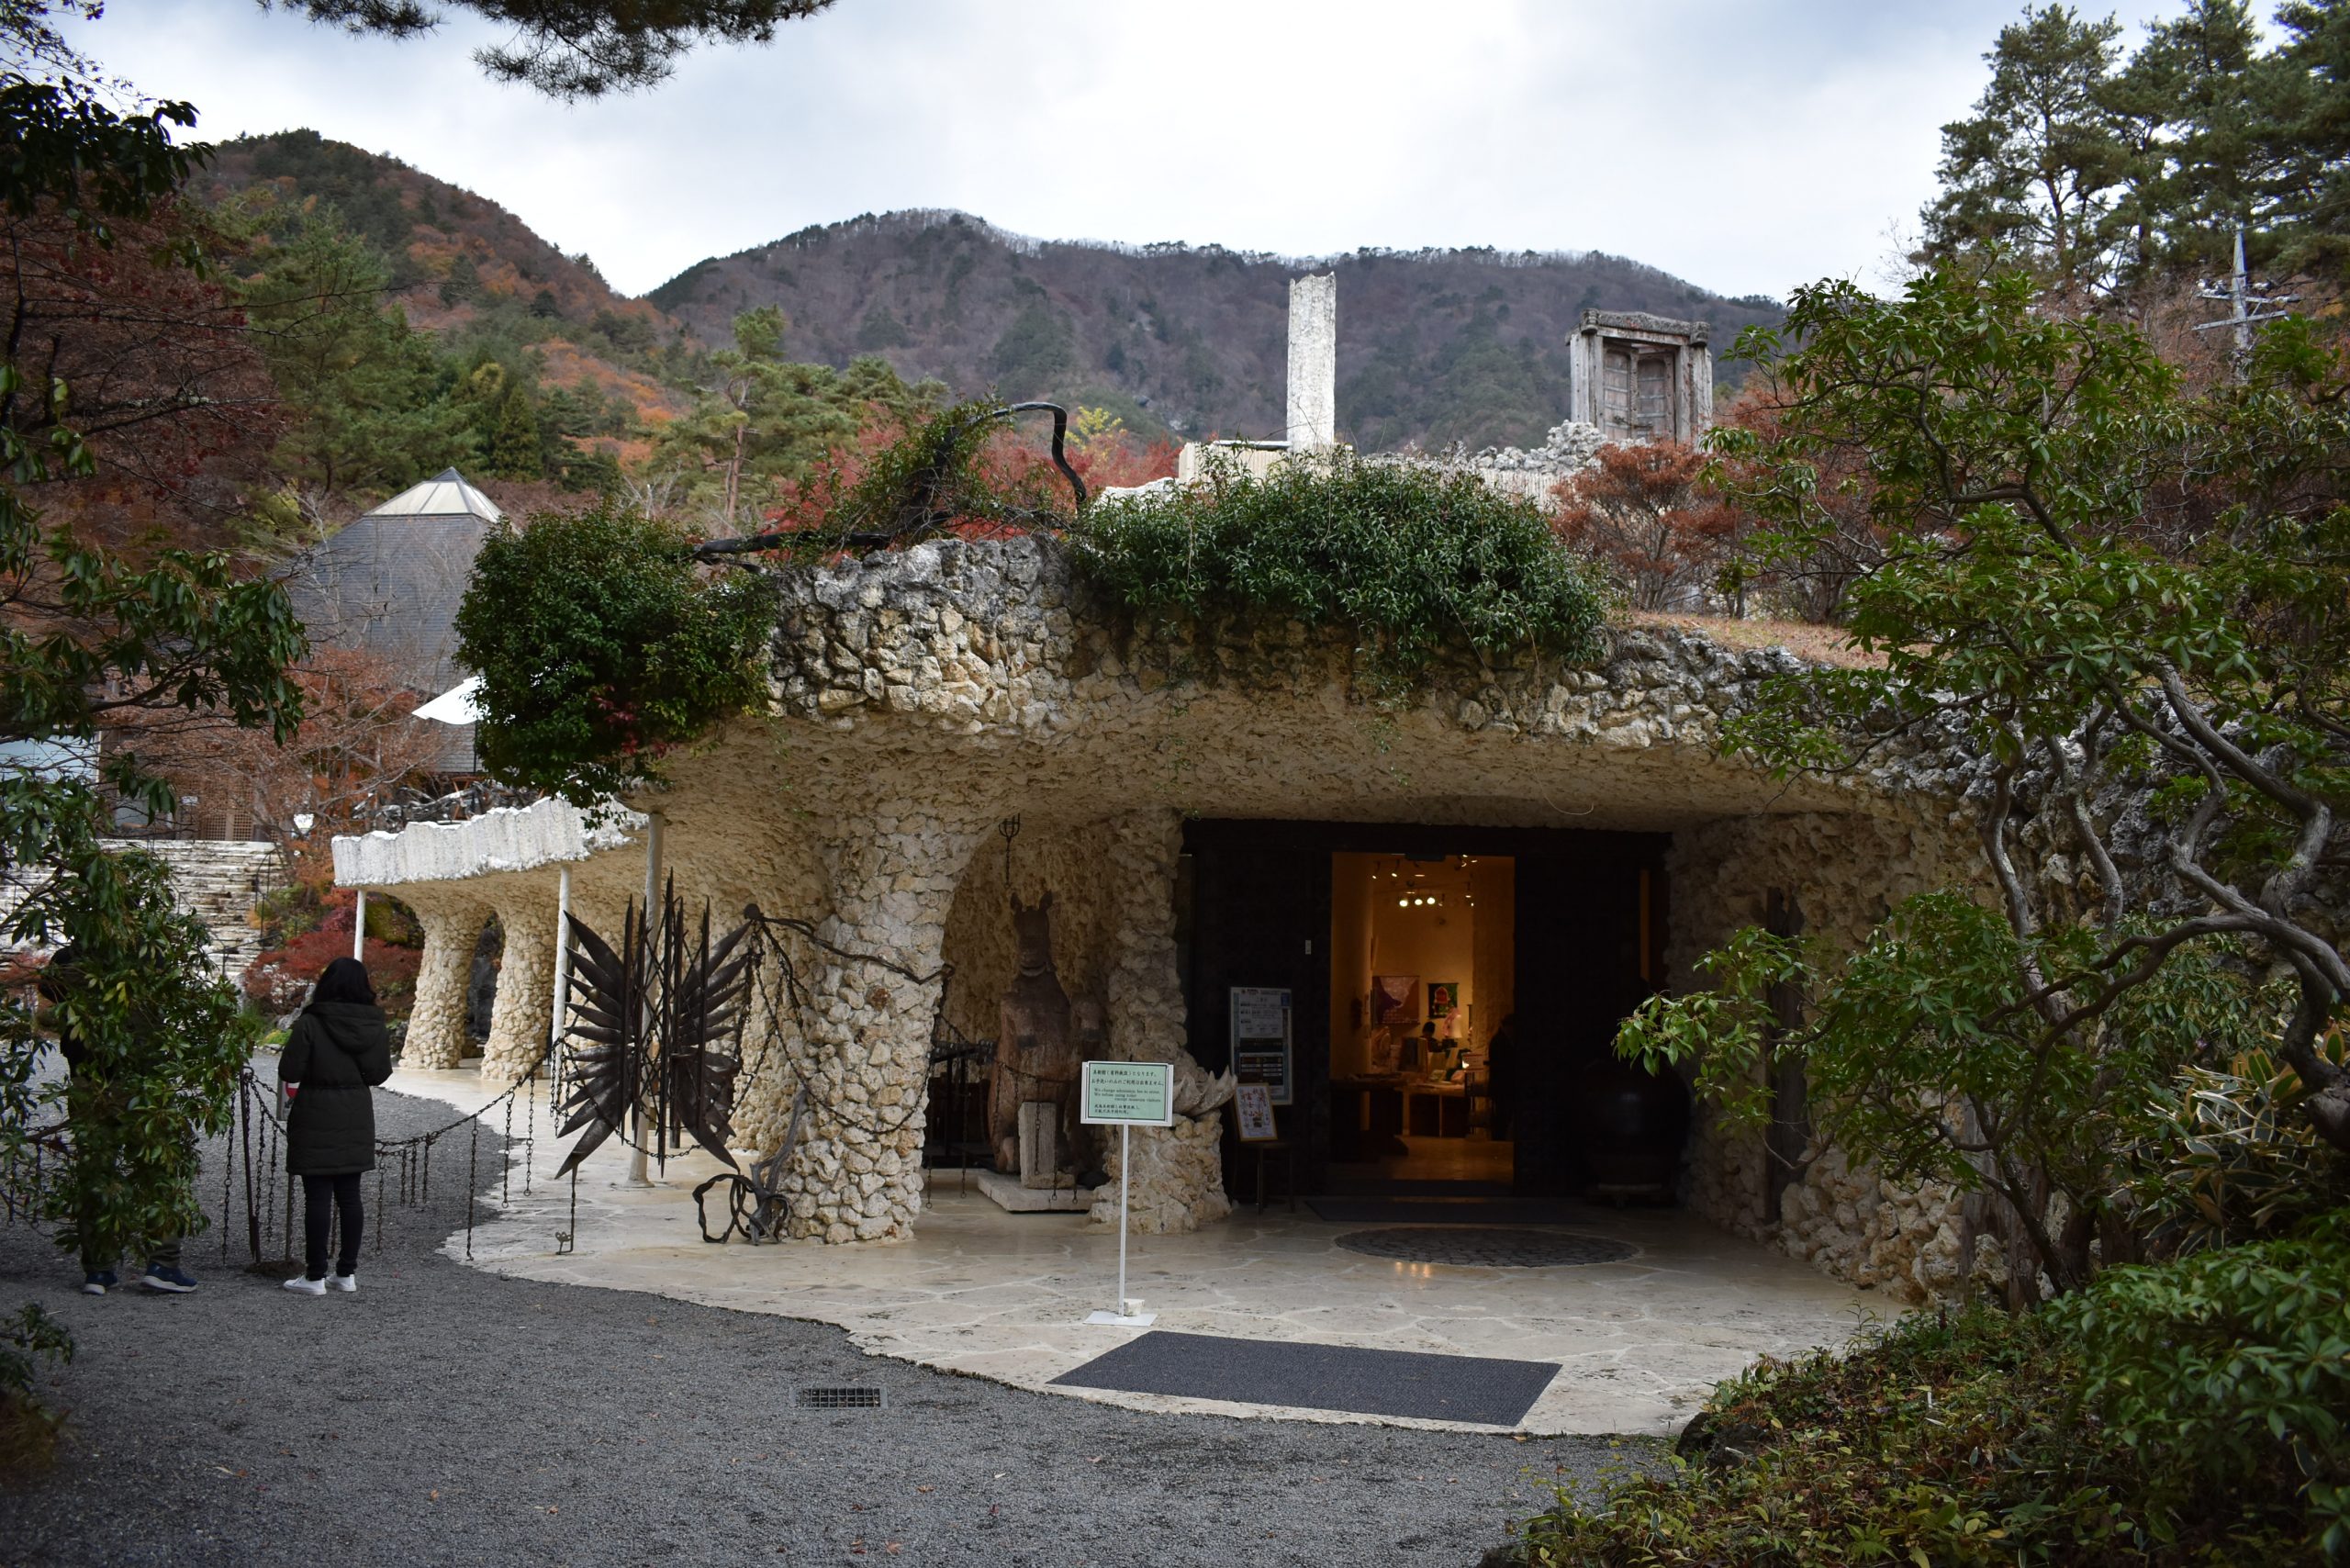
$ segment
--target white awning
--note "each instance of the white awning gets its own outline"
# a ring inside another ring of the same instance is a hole
[[[482,682],[482,677],[475,676],[414,711],[415,716],[453,725],[464,725],[476,722],[484,716],[476,700]]]

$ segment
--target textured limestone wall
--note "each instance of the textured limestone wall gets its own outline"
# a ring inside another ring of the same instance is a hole
[[[825,822],[815,840],[832,888],[832,913],[822,930],[827,940],[885,958],[891,965],[820,958],[813,977],[817,1030],[806,1066],[812,1116],[809,1134],[782,1184],[790,1200],[794,1234],[837,1241],[896,1238],[909,1232],[922,1201],[921,1151],[931,1034],[946,923],[957,879],[994,817],[920,811],[910,802],[890,801],[879,815]]]
[[[1009,912],[1013,896],[1029,904],[1050,893],[1052,947],[1061,985],[1071,999],[1104,999],[1110,961],[1111,904],[1104,829],[1098,823],[1077,824],[1024,819],[1012,847],[1012,876],[1007,888],[1002,838],[992,830],[979,843],[958,882],[945,938],[944,956],[955,968],[948,998],[948,1018],[972,1039],[997,1036],[999,1001],[1016,973],[1016,945]]]
[[[1903,818],[1816,814],[1727,819],[1677,834],[1667,861],[1673,919],[1666,962],[1675,991],[1703,987],[1694,963],[1740,926],[1762,924],[1770,890],[1787,891],[1804,919],[1804,935],[1836,951],[1851,951],[1896,902],[1919,891],[1971,884],[1977,872],[1970,823],[1963,815],[1918,813]],[[1692,1147],[1688,1198],[1691,1206],[1725,1228],[1777,1244],[1836,1276],[1916,1301],[1955,1286],[1959,1241],[1951,1193],[1937,1184],[1922,1189],[1897,1188],[1868,1170],[1850,1170],[1840,1154],[1818,1148],[1802,1176],[1771,1204],[1771,1164],[1759,1139],[1729,1136],[1710,1123],[1701,1106]]]
[[[508,897],[496,906],[505,937],[489,1032],[481,1067],[486,1079],[500,1084],[515,1082],[543,1060],[550,1036],[557,913],[553,899]]]
[[[233,982],[262,951],[261,934],[251,916],[259,897],[285,883],[284,857],[276,844],[256,840],[108,840],[107,848],[151,853],[166,865],[177,905],[200,918],[207,932],[207,957]],[[12,870],[0,874],[0,921],[6,921],[25,900],[46,884],[46,877]]]
[[[424,942],[413,1003],[402,1053],[404,1064],[413,1068],[453,1069],[461,1065],[469,1039],[465,1017],[465,994],[473,955],[488,910],[487,905],[450,897],[420,904],[405,886],[398,891],[412,903],[423,929]]]
[[[285,885],[285,857],[276,844],[267,842],[127,840],[125,845],[154,854],[168,867],[176,902],[203,920],[209,936],[207,953],[224,974],[236,980],[262,951],[262,935],[252,920],[252,908],[263,893]]]
[[[1174,889],[1181,840],[1181,813],[1163,810],[1127,813],[1108,824],[1106,868],[1113,896],[1107,1019],[1111,1056],[1115,1058],[1174,1064],[1176,1124],[1168,1128],[1133,1129],[1128,1224],[1145,1234],[1186,1232],[1227,1216],[1232,1208],[1222,1184],[1222,1119],[1232,1091],[1229,1080],[1211,1080],[1186,1050],[1184,1001],[1175,960]],[[1096,1223],[1115,1225],[1123,1143],[1107,1143],[1105,1167],[1111,1179],[1100,1189],[1091,1215]]]

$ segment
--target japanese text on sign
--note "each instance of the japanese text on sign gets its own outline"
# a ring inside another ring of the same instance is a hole
[[[1125,1124],[1162,1126],[1172,1126],[1172,1066],[1162,1062],[1087,1061],[1081,1067],[1080,1121],[1091,1126]]]

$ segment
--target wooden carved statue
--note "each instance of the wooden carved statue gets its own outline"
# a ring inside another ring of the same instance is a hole
[[[990,1081],[988,1126],[995,1170],[1010,1174],[1020,1170],[1019,1112],[1022,1103],[1047,1101],[1057,1105],[1062,1155],[1073,1155],[1076,1148],[1077,1091],[1080,1059],[1072,1024],[1071,1004],[1057,974],[1051,951],[1050,910],[1053,896],[1047,891],[1035,905],[1023,905],[1015,895],[1011,905],[1017,946],[1017,973],[1001,1000],[1000,1028]]]

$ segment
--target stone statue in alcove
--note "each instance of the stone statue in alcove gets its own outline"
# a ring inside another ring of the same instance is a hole
[[[1017,947],[1017,971],[1000,1002],[1000,1029],[990,1081],[988,1128],[995,1170],[1011,1175],[1021,1171],[1020,1108],[1024,1103],[1049,1102],[1057,1108],[1051,1121],[1058,1133],[1056,1166],[1078,1158],[1077,1094],[1081,1058],[1072,1020],[1072,1006],[1056,971],[1051,946],[1050,911],[1054,897],[1047,891],[1032,906],[1013,898],[1012,915]]]

